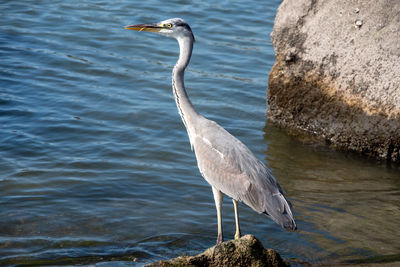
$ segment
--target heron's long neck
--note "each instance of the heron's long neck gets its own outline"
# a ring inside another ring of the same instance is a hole
[[[193,38],[186,37],[178,39],[180,50],[179,58],[173,70],[172,77],[172,84],[173,92],[178,110],[184,124],[188,132],[191,144],[193,144],[192,139],[194,133],[194,129],[192,127],[194,121],[199,115],[196,111],[187,94],[184,85],[184,73],[185,69],[189,63],[193,47]]]

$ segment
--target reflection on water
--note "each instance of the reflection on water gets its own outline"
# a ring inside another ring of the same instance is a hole
[[[188,92],[194,104],[203,115],[218,122],[246,144],[271,167],[293,203],[299,231],[287,232],[266,217],[240,204],[241,227],[244,234],[251,233],[258,237],[266,247],[276,248],[285,258],[293,257],[315,262],[366,259],[398,254],[399,248],[399,169],[373,163],[319,146],[302,144],[271,125],[265,126],[265,97],[268,71],[274,63],[274,51],[268,38],[280,0],[271,0],[263,3],[244,1],[200,1],[193,3],[182,1],[106,1],[77,0],[65,1],[22,1],[6,1],[1,4],[0,31],[0,265],[27,264],[45,265],[106,263],[112,260],[112,266],[138,265],[183,254],[197,254],[215,243],[217,227],[214,203],[210,187],[201,177],[171,94],[170,75],[177,56],[178,47],[175,41],[146,33],[127,31],[122,26],[134,23],[151,22],[173,17],[182,17],[191,24],[196,40],[192,61],[185,75]],[[223,208],[225,238],[233,237],[235,229],[232,202],[226,197]]]
[[[381,165],[367,159],[361,159],[356,155],[333,151],[326,147],[301,143],[285,135],[283,131],[272,126],[267,123],[265,138],[268,144],[267,159],[277,175],[285,186],[295,205],[298,220],[303,221],[303,227],[299,230],[302,236],[318,246],[324,252],[315,256],[320,261],[328,258],[332,260],[361,259],[377,255],[399,255],[400,247],[400,234],[398,230],[400,218],[400,171],[398,167],[389,167],[383,164]],[[308,259],[314,259],[309,254]]]

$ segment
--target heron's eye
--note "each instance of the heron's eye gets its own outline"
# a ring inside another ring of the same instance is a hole
[[[172,28],[172,24],[169,23],[169,24],[164,25],[168,28]]]

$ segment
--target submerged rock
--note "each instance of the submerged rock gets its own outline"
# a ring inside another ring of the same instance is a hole
[[[208,249],[204,252],[196,256],[183,256],[166,261],[161,261],[147,265],[148,267],[163,266],[233,266],[238,267],[242,266],[257,267],[267,266],[274,267],[285,267],[290,265],[287,262],[283,261],[279,254],[275,250],[269,249],[264,249],[260,241],[256,239],[253,235],[246,235],[237,240],[233,240],[222,243]]]
[[[274,123],[293,132],[310,134],[325,141],[332,146],[341,149],[359,152],[377,158],[400,163],[400,0],[366,1],[346,1],[284,0],[278,10],[271,36],[276,55],[276,62],[269,75],[268,104],[267,118]]]

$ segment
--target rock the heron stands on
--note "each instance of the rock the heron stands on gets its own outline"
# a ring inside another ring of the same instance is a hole
[[[290,266],[288,262],[284,261],[276,251],[271,249],[264,249],[260,241],[251,235],[246,235],[237,240],[233,240],[222,243],[208,249],[204,252],[195,256],[183,256],[173,259],[165,261],[159,261],[145,266],[148,267],[166,267],[181,266],[202,267],[213,266],[236,267],[286,267]]]

